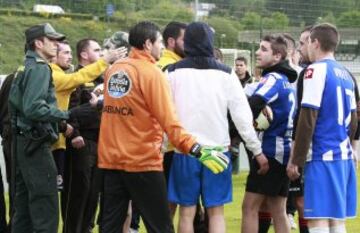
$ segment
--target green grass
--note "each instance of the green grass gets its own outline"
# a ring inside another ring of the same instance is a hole
[[[233,202],[225,206],[225,216],[227,229],[227,233],[240,233],[241,217],[241,205],[242,201],[245,191],[246,172],[242,172],[238,175],[233,175]],[[347,220],[347,232],[352,233],[356,233],[360,232],[360,217],[356,217],[355,219],[351,219]],[[358,192],[358,197],[357,210],[358,214],[360,210],[360,192]],[[360,181],[359,183],[360,176],[359,172],[357,176],[358,180],[357,187],[360,191]],[[146,231],[143,225],[141,225],[140,230],[141,233],[145,233]],[[60,221],[59,233],[61,233],[62,228],[62,224]],[[275,233],[271,226],[269,233]],[[98,233],[97,227],[92,233]],[[298,232],[298,230],[292,230],[293,233]],[[177,216],[175,220],[177,222]]]

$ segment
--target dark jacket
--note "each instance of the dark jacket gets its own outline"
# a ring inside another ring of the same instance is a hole
[[[253,82],[253,78],[252,77],[248,71],[246,71],[245,77],[244,79],[240,79],[241,84],[244,89],[245,85]]]
[[[288,60],[284,60],[276,64],[275,65],[264,69],[262,73],[262,76],[264,76],[269,73],[274,72],[285,75],[288,79],[290,83],[294,83],[296,81],[297,77],[297,72],[289,65],[289,61]]]
[[[198,22],[188,25],[184,39],[184,50],[186,57],[179,61],[174,64],[169,65],[167,69],[169,73],[177,69],[181,68],[204,69],[208,69],[219,70],[223,71],[227,73],[231,73],[231,68],[217,61],[214,56],[213,51],[213,36],[214,34],[205,23]]]
[[[26,54],[25,66],[19,69],[12,83],[9,96],[10,110],[11,115],[15,114],[17,116],[17,120],[16,124],[17,128],[23,131],[28,131],[34,128],[34,126],[40,123],[50,123],[54,133],[58,134],[58,122],[69,118],[69,113],[61,111],[57,107],[57,102],[55,96],[55,91],[52,79],[51,70],[47,62],[40,57],[36,52],[29,50]]]
[[[75,112],[69,122],[73,126],[74,130],[73,135],[70,137],[73,138],[79,136],[90,140],[97,141],[99,132],[100,124],[100,112],[94,108],[90,106],[89,101],[91,98],[91,93],[95,87],[103,82],[102,75],[92,82],[84,85],[79,86],[71,95],[70,100],[69,109],[72,109],[76,107],[80,110]],[[79,65],[76,70],[83,68]]]
[[[295,140],[296,130],[300,112],[301,104],[303,92],[303,81],[305,72],[307,68],[310,64],[304,64],[303,69],[300,73],[298,78],[296,91],[297,97],[297,110],[294,118],[293,125],[293,130],[292,139]]]
[[[10,138],[11,134],[10,116],[9,111],[8,99],[11,86],[12,82],[14,78],[14,72],[6,77],[1,87],[0,92],[0,122],[0,134],[3,139],[7,139]]]

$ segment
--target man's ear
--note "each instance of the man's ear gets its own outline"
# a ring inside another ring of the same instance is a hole
[[[174,38],[170,37],[169,37],[167,41],[167,43],[168,47],[172,48],[176,48],[175,47],[176,40]]]
[[[281,53],[276,53],[274,56],[274,58],[276,62],[277,63],[281,61],[282,60],[282,56]]]
[[[318,39],[315,38],[313,44],[314,42],[315,48],[320,48],[320,44],[318,40]]]
[[[144,50],[146,50],[151,51],[153,46],[153,44],[150,39],[147,39],[144,44]]]
[[[88,58],[88,53],[84,51],[83,50],[80,54],[80,57],[85,60],[89,59]]]
[[[36,39],[35,38],[34,43],[36,48],[42,48],[44,44],[44,42],[42,40]]]

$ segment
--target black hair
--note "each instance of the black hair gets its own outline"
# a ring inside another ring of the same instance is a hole
[[[271,48],[273,52],[274,55],[279,53],[281,55],[281,59],[285,59],[287,55],[287,48],[288,48],[286,40],[283,35],[275,34],[271,34],[273,35],[267,35],[262,38],[262,41],[266,41],[270,43],[271,44]]]
[[[82,52],[86,49],[87,49],[90,43],[90,41],[98,42],[95,39],[91,38],[86,38],[84,39],[83,39],[77,42],[76,47],[76,53],[78,61],[82,60],[81,59],[81,52]]]
[[[235,62],[238,61],[243,61],[246,66],[247,64],[247,60],[244,56],[240,56],[236,58],[235,61]]]
[[[310,32],[311,32],[310,37],[311,41],[313,41],[316,39],[319,41],[321,50],[325,52],[333,52],[336,50],[339,40],[339,34],[337,29],[334,25],[327,23],[323,23],[313,27]]]
[[[41,37],[37,38],[28,43],[27,44],[26,48],[24,49],[35,51],[36,48],[35,43],[36,40],[44,41],[44,37]]]
[[[167,25],[164,30],[163,33],[163,37],[166,48],[168,45],[168,39],[170,38],[174,38],[175,40],[180,36],[181,30],[185,30],[187,25],[184,23],[177,22],[173,21],[168,24]]]
[[[153,43],[155,42],[158,36],[158,33],[160,33],[160,31],[159,27],[155,24],[149,21],[144,21],[137,24],[133,27],[130,29],[129,36],[129,44],[134,47],[138,49],[143,49],[146,41],[148,39]]]

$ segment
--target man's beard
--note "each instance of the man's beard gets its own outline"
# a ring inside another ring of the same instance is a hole
[[[71,67],[71,63],[66,64],[62,65],[58,64],[63,71],[64,69],[64,71],[69,69]]]
[[[176,44],[175,45],[174,52],[182,58],[186,57],[185,56],[184,50],[181,48]]]

